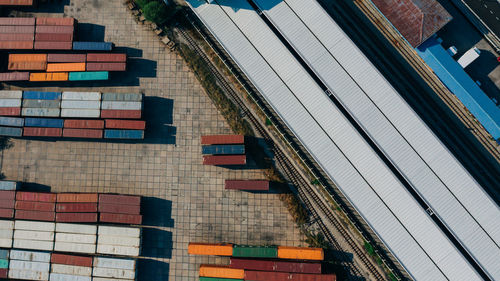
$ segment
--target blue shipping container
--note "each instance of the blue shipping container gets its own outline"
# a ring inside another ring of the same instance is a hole
[[[104,138],[109,139],[143,139],[144,137],[144,131],[142,130],[105,130],[104,134]]]
[[[30,91],[24,91],[23,94],[23,98],[26,99],[31,99],[50,100],[60,100],[61,98],[61,93],[59,92],[50,92]]]
[[[207,146],[202,146],[202,154],[210,154],[214,155],[219,154],[245,154],[245,146],[243,145],[205,145]]]
[[[18,137],[22,136],[23,129],[22,128],[4,127],[0,127],[0,136],[5,136]]]
[[[18,185],[17,182],[11,181],[0,181],[0,190],[17,190]],[[0,250],[0,258],[2,258],[2,250]]]
[[[9,257],[9,250],[1,249],[0,250],[0,259],[7,260]]]
[[[104,51],[111,51],[114,45],[110,42],[73,42],[73,50],[85,50]]]
[[[38,118],[25,118],[25,126],[28,127],[36,127],[57,128],[63,128],[64,119],[58,119]]]
[[[24,118],[6,117],[0,117],[0,126],[20,127],[23,127],[24,125]]]

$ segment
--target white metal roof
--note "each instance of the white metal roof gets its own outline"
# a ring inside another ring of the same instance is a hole
[[[207,4],[201,0],[188,0],[195,12],[269,103],[336,184],[401,263],[414,278],[420,280],[480,280],[480,278],[457,250],[388,169],[338,110],[331,106],[331,102],[284,46],[259,17],[246,1],[220,1],[222,8],[216,4]]]
[[[253,0],[266,16],[315,73],[340,101],[365,131],[405,177],[455,236],[493,279],[500,279],[500,249],[495,242],[434,172],[405,138],[364,91],[347,70],[354,68],[359,72],[368,67],[374,68],[355,45],[331,19],[325,25],[318,9],[324,10],[313,0]],[[429,130],[421,120],[406,106],[394,108],[401,121],[415,117],[421,130]],[[328,36],[323,37],[324,45],[305,24],[315,23],[313,27],[328,31]],[[366,83],[371,81],[369,88],[377,87],[379,81],[373,81],[372,76],[381,76],[375,71],[360,76]],[[391,102],[400,95],[391,87],[383,92],[384,98]],[[500,223],[500,214],[495,207],[489,214],[496,224]],[[350,62],[346,67],[339,63]],[[483,207],[475,205],[475,210]]]

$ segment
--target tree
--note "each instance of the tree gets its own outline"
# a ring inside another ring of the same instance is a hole
[[[159,24],[162,24],[167,20],[168,14],[167,8],[164,3],[156,1],[153,1],[146,4],[143,9],[144,14],[145,18],[152,22]]]

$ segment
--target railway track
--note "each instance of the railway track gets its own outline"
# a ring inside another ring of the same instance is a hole
[[[356,255],[374,279],[370,280],[386,280],[371,258],[367,254],[365,250],[357,244],[340,221],[336,218],[333,210],[321,200],[317,194],[299,172],[296,168],[285,155],[281,148],[273,144],[272,138],[257,118],[250,112],[242,98],[234,89],[227,80],[225,76],[214,64],[192,36],[181,28],[177,28],[178,32],[188,43],[190,48],[195,51],[205,62],[216,79],[218,85],[222,87],[228,97],[240,110],[241,115],[245,117],[264,139],[268,144],[272,144],[273,150],[275,154],[276,161],[282,172],[292,184],[296,187],[300,197],[304,205],[318,225],[322,233],[326,239],[340,255],[343,255],[341,264],[345,267],[348,272],[350,277],[355,278],[365,275],[363,271],[353,262],[346,262],[351,257],[343,251],[348,250]],[[326,224],[322,220],[317,208],[324,214],[328,221],[345,239],[350,249],[346,249],[342,247],[329,230]],[[195,24],[188,19],[189,22],[196,28]]]

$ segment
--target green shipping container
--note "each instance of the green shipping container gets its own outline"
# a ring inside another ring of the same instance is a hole
[[[98,72],[70,72],[69,75],[69,81],[79,81],[98,80],[108,80],[109,76],[109,72],[105,71],[102,71]]]
[[[206,277],[200,277],[199,281],[245,281],[242,279],[232,279],[222,278]]]
[[[9,264],[9,261],[4,259],[0,259],[0,269],[7,269]]]
[[[234,245],[233,250],[233,256],[236,257],[243,257],[264,258],[277,258],[277,247],[273,246],[254,246],[238,245]]]

